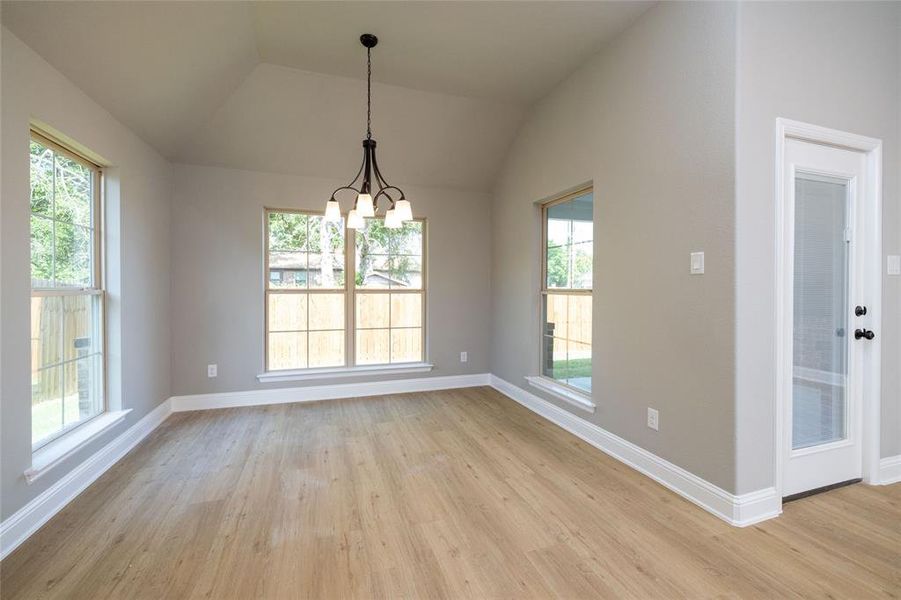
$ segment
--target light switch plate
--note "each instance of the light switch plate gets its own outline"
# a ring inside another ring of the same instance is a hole
[[[901,255],[887,255],[887,275],[901,275]]]
[[[465,364],[468,360],[468,353],[464,351],[465,352],[460,352],[460,362]]]
[[[704,265],[705,261],[704,252],[692,252],[690,255],[690,274],[703,274],[705,270],[705,266]]]
[[[207,374],[208,372],[208,378],[213,378],[217,377],[217,364],[209,364]]]

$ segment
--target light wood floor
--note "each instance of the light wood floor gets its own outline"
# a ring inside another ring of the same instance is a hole
[[[23,598],[391,598],[494,597],[517,598],[767,598],[780,597],[895,598],[901,596],[901,485],[880,488],[858,485],[788,504],[782,517],[747,529],[735,529],[488,388],[458,390],[339,401],[176,414],[1,564],[0,590],[3,600]]]

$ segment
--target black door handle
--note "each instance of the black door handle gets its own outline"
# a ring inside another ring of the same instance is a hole
[[[858,316],[863,316],[867,314],[867,307],[865,306],[856,306],[855,309],[855,315]]]
[[[873,331],[865,329],[856,329],[854,333],[855,339],[859,339],[864,338],[868,340],[874,339],[875,335]]]

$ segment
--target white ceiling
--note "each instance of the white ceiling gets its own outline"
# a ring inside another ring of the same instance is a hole
[[[89,1],[38,2],[2,1],[2,24],[166,157],[176,161],[341,178],[359,157],[346,147],[363,139],[365,52],[357,38],[368,30],[381,38],[373,53],[374,81],[384,83],[374,88],[374,124],[384,170],[403,182],[480,189],[487,189],[527,109],[649,7],[651,2],[582,2],[560,1],[510,2],[97,2]]]

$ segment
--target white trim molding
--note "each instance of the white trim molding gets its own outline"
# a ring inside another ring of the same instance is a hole
[[[577,392],[567,386],[562,385],[541,376],[526,376],[525,378],[530,385],[540,390],[582,410],[592,413],[596,412],[596,405],[589,396]]]
[[[389,380],[287,388],[260,389],[244,391],[178,396],[170,398],[173,412],[263,405],[292,403],[415,392],[438,390],[490,385],[490,375],[486,373],[478,374]]]
[[[4,558],[105,472],[123,457],[143,439],[167,419],[171,413],[170,402],[166,400],[104,447],[76,467],[46,490],[0,524],[0,559]]]
[[[887,485],[901,482],[901,454],[889,457],[881,458],[879,464],[879,472],[878,483],[882,485]]]
[[[730,524],[741,527],[748,526],[779,515],[782,511],[781,499],[773,487],[763,489],[740,495],[732,494],[707,481],[604,429],[496,376],[491,375],[491,386],[503,394],[597,448],[645,475]]]
[[[386,365],[369,365],[349,367],[320,368],[279,371],[271,371],[257,375],[257,380],[264,383],[274,382],[299,381],[331,378],[388,375],[428,372],[434,369],[434,364],[420,362],[418,363],[402,363]]]

